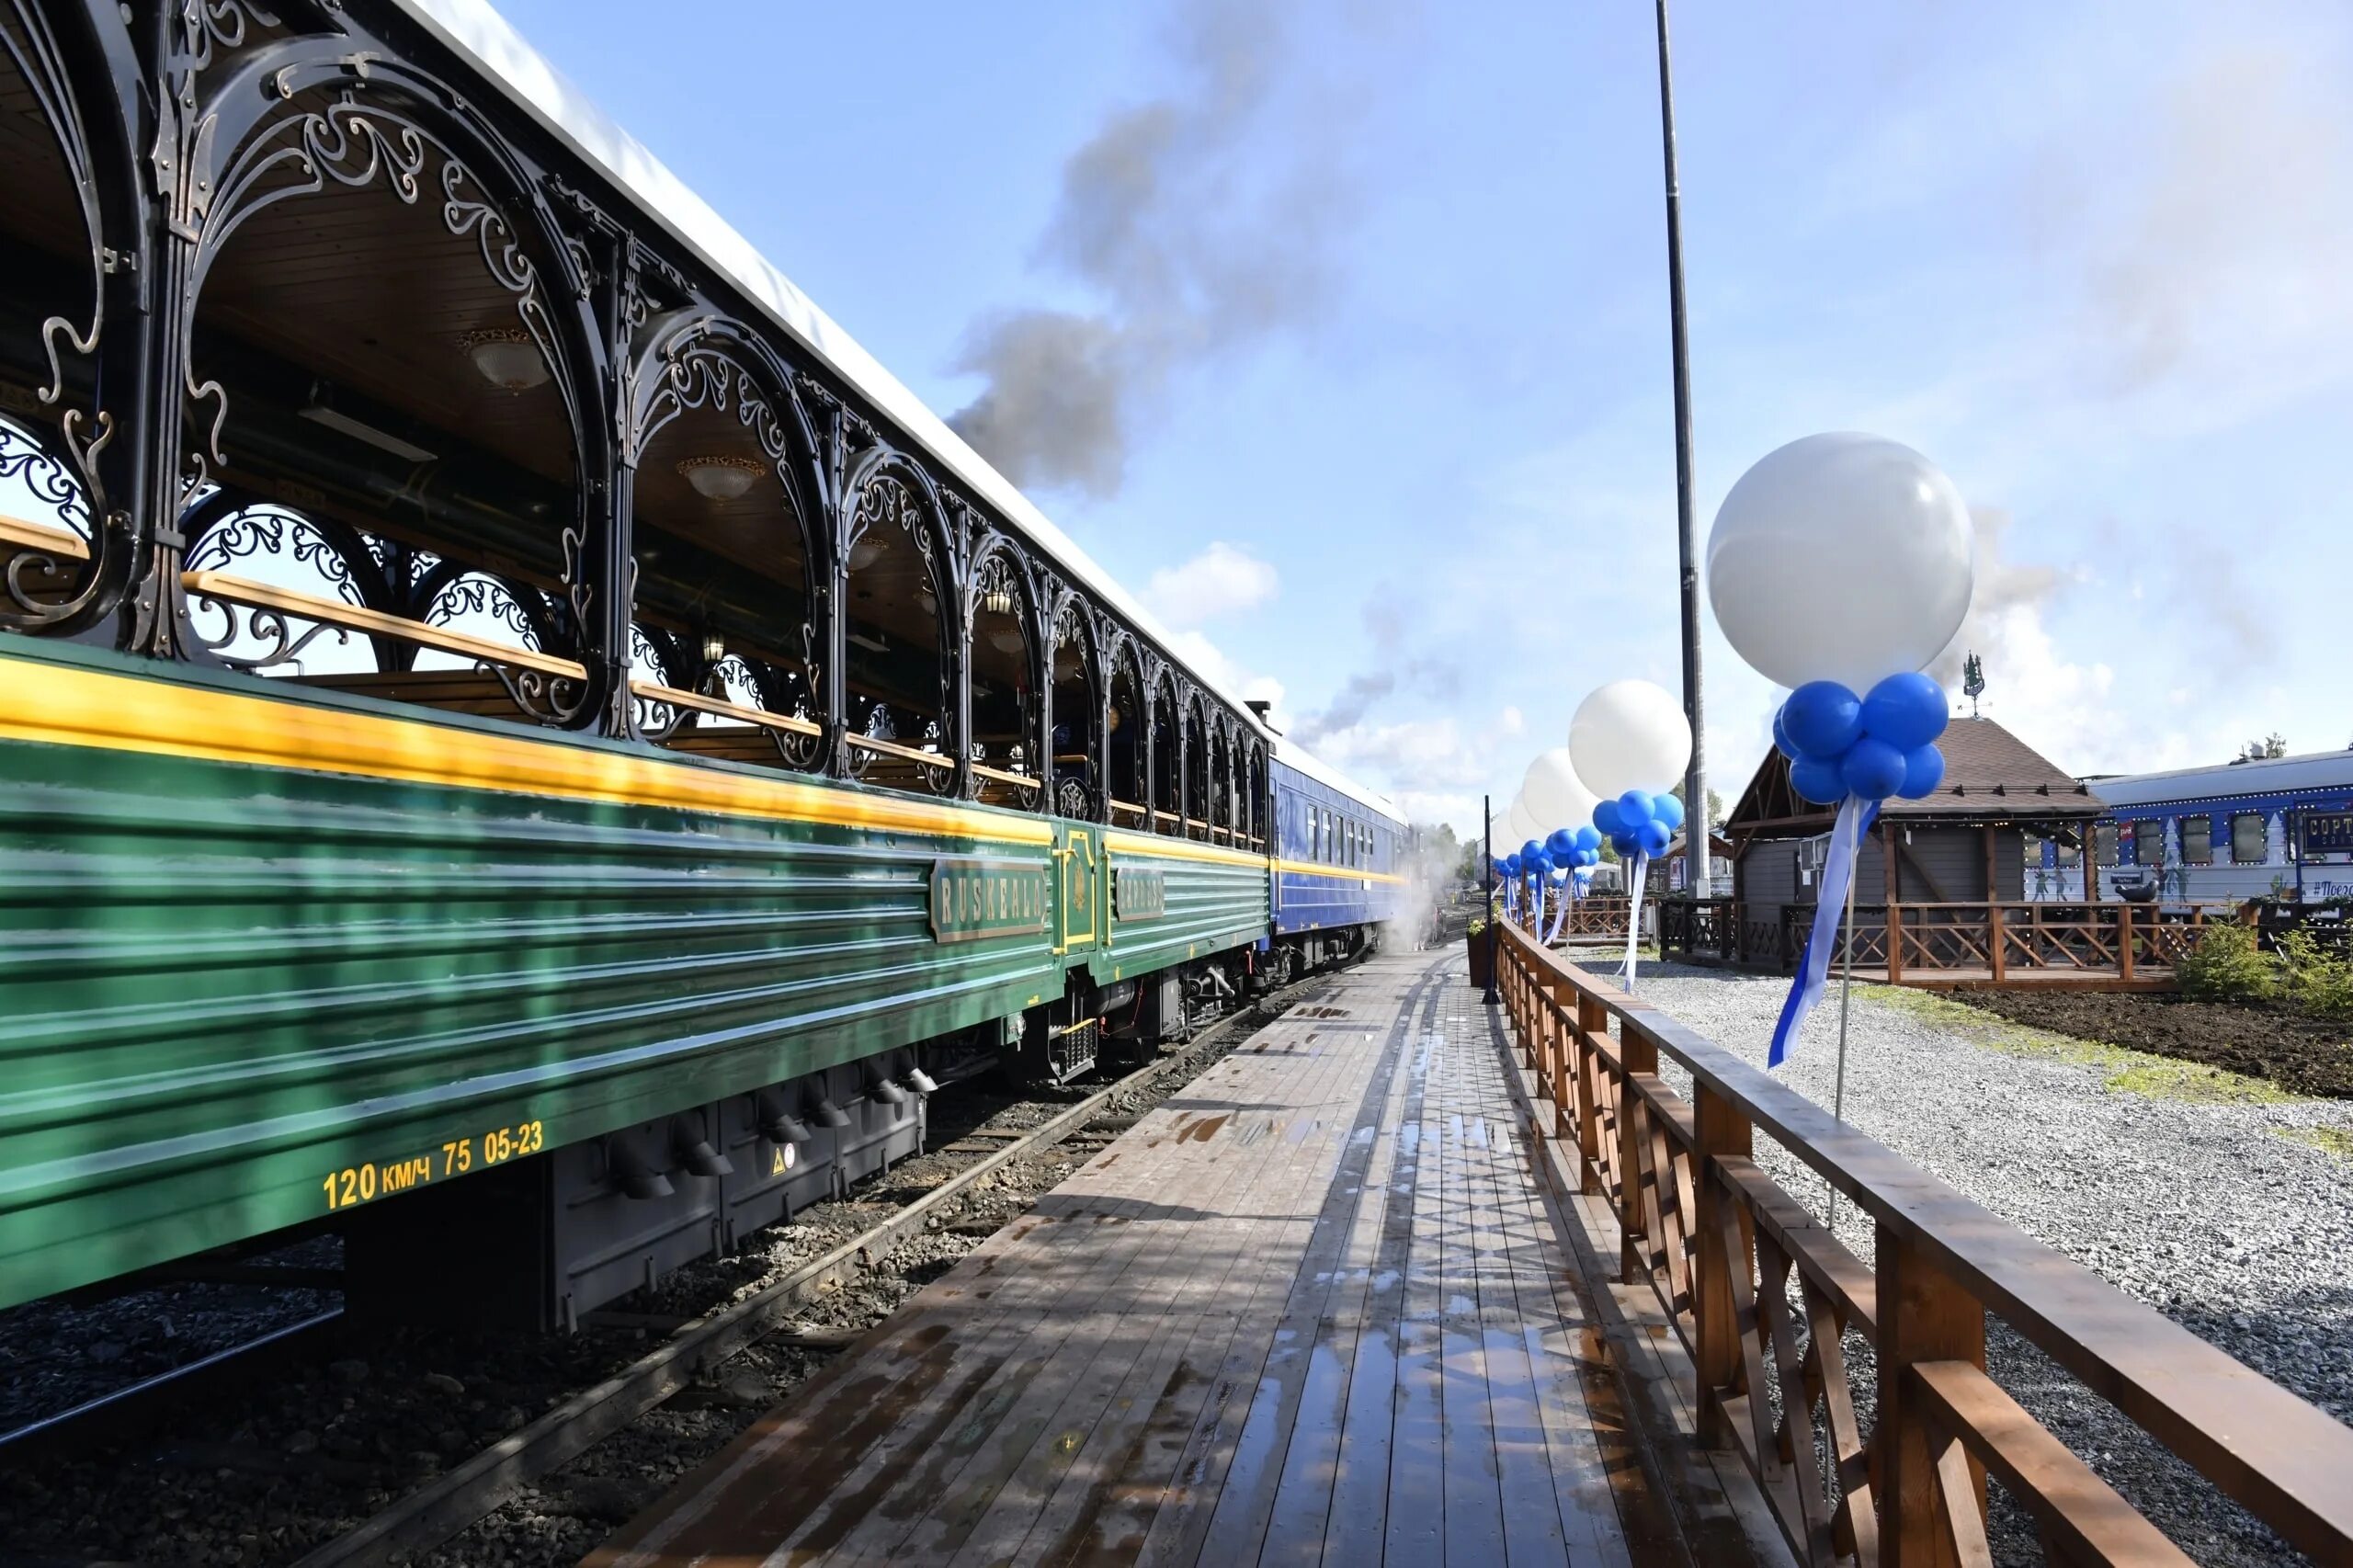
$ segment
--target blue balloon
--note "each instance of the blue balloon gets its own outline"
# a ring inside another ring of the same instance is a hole
[[[1862,800],[1879,801],[1896,792],[1905,783],[1906,755],[1885,741],[1867,735],[1854,744],[1838,767],[1848,790]]]
[[[1600,861],[1599,847],[1597,844],[1592,847],[1581,848],[1578,852],[1578,864],[1588,868],[1597,865]]]
[[[1556,863],[1564,864],[1576,847],[1575,833],[1566,828],[1554,831],[1545,841],[1545,848],[1549,857]]]
[[[1639,828],[1634,836],[1643,852],[1654,858],[1665,854],[1671,841],[1671,831],[1665,824],[1654,818]]]
[[[1943,689],[1925,673],[1914,672],[1892,676],[1874,685],[1863,702],[1859,720],[1865,733],[1906,753],[1936,741],[1949,723],[1949,703]]]
[[[1772,722],[1772,738],[1776,749],[1788,759],[1795,760],[1800,754],[1794,742],[1789,736],[1785,722],[1786,706],[1775,710]]]
[[[1504,865],[1506,876],[1515,877],[1519,875],[1521,869],[1520,858],[1515,854],[1505,858]]]
[[[1641,824],[1653,819],[1654,809],[1651,794],[1639,790],[1630,790],[1618,796],[1619,812],[1623,830],[1631,834],[1636,832]]]
[[[1907,799],[1925,799],[1936,791],[1944,775],[1945,764],[1939,748],[1930,743],[1915,748],[1905,754],[1904,780],[1896,793]]]
[[[1681,800],[1671,794],[1663,793],[1654,797],[1654,813],[1655,820],[1664,823],[1670,831],[1681,827],[1686,820],[1684,805]]]
[[[1812,681],[1796,688],[1783,707],[1784,729],[1802,756],[1834,759],[1843,755],[1861,734],[1861,701],[1850,689],[1834,681]]]
[[[1834,760],[1802,756],[1789,767],[1791,788],[1803,799],[1819,804],[1834,804],[1843,800],[1847,790],[1839,765]]]
[[[1612,835],[1610,843],[1622,859],[1630,859],[1639,851],[1639,844],[1631,833],[1619,833]]]
[[[1614,799],[1602,799],[1593,808],[1592,824],[1601,835],[1613,836],[1623,831],[1620,801]]]
[[[1576,847],[1581,851],[1597,851],[1602,842],[1602,835],[1595,826],[1582,825],[1575,830]]]

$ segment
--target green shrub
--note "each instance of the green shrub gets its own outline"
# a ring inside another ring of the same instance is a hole
[[[2295,930],[2283,937],[2279,944],[2279,995],[2300,1010],[2322,1018],[2353,1019],[2353,960],[2323,950],[2309,931]]]
[[[2279,964],[2260,949],[2256,931],[2247,926],[2227,923],[2207,926],[2192,949],[2182,957],[2176,970],[2177,982],[2183,994],[2211,999],[2251,1000],[2270,996],[2278,984]]]

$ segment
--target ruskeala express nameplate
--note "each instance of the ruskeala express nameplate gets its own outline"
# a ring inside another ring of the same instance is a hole
[[[937,942],[964,942],[1007,936],[1040,934],[1046,929],[1050,897],[1049,871],[1044,866],[1030,862],[970,858],[943,858],[934,861],[930,880],[930,928]]]

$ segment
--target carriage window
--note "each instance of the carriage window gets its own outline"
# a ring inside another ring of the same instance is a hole
[[[2234,864],[2256,865],[2264,863],[2268,856],[2268,835],[2265,816],[2259,812],[2242,812],[2234,815],[2231,822],[2232,858]]]
[[[2118,863],[2154,864],[2156,851],[2162,841],[2161,824],[2154,823],[2124,822],[2118,825]]]
[[[2212,860],[2212,821],[2210,816],[2200,815],[2182,818],[2179,826],[2179,836],[2182,862],[2190,865],[2210,865]]]
[[[2115,823],[2097,824],[2095,829],[2096,864],[2101,868],[2113,868],[2119,864],[2119,828]]]

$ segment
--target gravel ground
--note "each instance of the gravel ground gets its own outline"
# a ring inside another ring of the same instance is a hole
[[[1848,1120],[1997,1213],[2336,1417],[2353,1423],[2353,1100],[2289,1099],[2268,1086],[2021,1029],[1919,993],[1857,992],[1850,1025],[1845,1108]],[[2200,1562],[2256,1565],[2299,1560],[2277,1538],[2029,1345],[1993,1324],[1988,1364],[2006,1388]],[[1787,980],[1663,964],[1642,971],[1643,998],[1761,1066]],[[1836,983],[1782,1074],[1796,1090],[1826,1106],[1833,1100],[1837,1016]],[[1819,1213],[1826,1193],[1821,1179],[1759,1138],[1759,1160],[1793,1196]],[[1872,1239],[1850,1204],[1842,1204],[1837,1227],[1844,1242],[1868,1261]],[[2002,1530],[2004,1561],[2040,1561],[2010,1517]],[[1869,1361],[1860,1359],[1856,1381],[1869,1397]]]
[[[340,1304],[340,1291],[234,1283],[189,1282],[151,1288],[97,1299],[51,1298],[0,1312],[0,1430],[11,1430],[293,1324]],[[253,1257],[250,1267],[333,1270],[340,1267],[341,1243],[324,1235]]]

